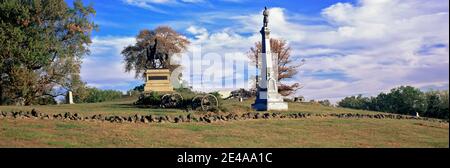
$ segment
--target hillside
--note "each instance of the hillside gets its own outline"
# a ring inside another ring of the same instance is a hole
[[[128,97],[121,99],[107,102],[97,103],[75,104],[71,105],[67,104],[42,106],[38,105],[28,106],[0,106],[0,111],[29,111],[33,109],[47,113],[62,113],[67,112],[78,113],[88,115],[99,114],[122,115],[126,116],[130,115],[139,114],[143,115],[147,114],[164,115],[175,115],[186,114],[184,110],[176,109],[161,109],[139,108],[132,105],[137,98],[133,97]],[[328,107],[317,104],[305,103],[289,103],[289,111],[284,113],[295,113],[302,112],[316,114],[344,113],[367,114],[375,114],[381,112],[366,111],[342,108]],[[229,112],[236,113],[249,112],[254,111],[250,108],[254,100],[250,99],[243,102],[239,102],[236,100],[229,100],[223,101],[223,105]]]
[[[448,122],[439,122],[416,120],[411,120],[356,118],[315,117],[294,119],[272,119],[233,121],[219,121],[211,123],[138,123],[116,123],[93,121],[77,121],[25,119],[0,118],[0,147],[449,147],[449,129]],[[130,116],[137,114],[144,115],[187,115],[183,110],[169,109],[156,109],[136,108],[131,105],[132,98],[110,102],[86,104],[43,106],[20,107],[12,106],[0,106],[0,111],[28,111],[34,108],[38,111],[50,114],[69,112],[87,116],[96,114]],[[329,107],[306,103],[302,104],[290,103],[288,112],[282,114],[298,113],[319,114],[384,114],[376,112]],[[222,103],[230,113],[240,114],[251,111],[248,107],[252,101],[238,102],[231,100]],[[196,116],[203,113],[195,112]]]

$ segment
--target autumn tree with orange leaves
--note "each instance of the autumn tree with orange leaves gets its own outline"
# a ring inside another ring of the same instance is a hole
[[[298,83],[291,84],[287,84],[286,81],[293,78],[298,72],[299,67],[303,64],[304,60],[300,61],[290,56],[292,50],[285,40],[270,38],[270,42],[272,53],[277,55],[272,55],[277,58],[278,70],[278,92],[284,96],[288,96],[294,94],[297,90],[301,88],[301,85]],[[258,60],[258,56],[260,56],[262,52],[262,47],[261,42],[256,42],[254,47],[251,47],[247,55],[251,61],[251,62],[255,64],[259,62],[258,67],[260,66],[260,62]]]

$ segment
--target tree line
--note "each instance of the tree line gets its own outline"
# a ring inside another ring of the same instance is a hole
[[[424,92],[419,89],[415,88],[411,86],[402,86],[395,88],[391,89],[389,93],[381,93],[374,97],[363,97],[362,95],[346,97],[337,103],[340,107],[376,111],[385,112],[408,115],[416,115],[416,111],[421,117],[428,117],[445,119],[449,119],[449,90],[441,91],[430,91]]]

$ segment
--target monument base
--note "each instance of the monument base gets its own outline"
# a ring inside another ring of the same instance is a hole
[[[257,99],[253,105],[252,103],[252,108],[258,111],[269,111],[273,110],[278,111],[284,111],[288,110],[288,105],[286,102],[280,101],[267,101],[267,99]]]
[[[146,92],[150,92],[154,91],[159,92],[173,92],[173,86],[172,88],[169,78],[170,80],[170,73],[169,69],[150,69],[145,72],[146,76],[146,82],[144,87],[144,91]]]

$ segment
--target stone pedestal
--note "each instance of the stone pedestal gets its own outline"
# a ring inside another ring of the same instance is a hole
[[[288,105],[285,101],[284,103],[282,96],[277,92],[267,92],[260,88],[256,99],[254,104],[252,104],[252,108],[258,111],[268,111],[272,110],[281,111],[288,110]]]
[[[173,91],[173,87],[171,86],[170,79],[170,70],[168,69],[152,69],[150,70],[146,70],[145,74],[146,78],[146,81],[144,89],[145,92],[149,92],[153,91],[160,92],[171,92]]]
[[[272,101],[265,101],[267,102],[262,101],[260,102],[256,101],[255,104],[252,104],[252,108],[253,108],[258,111],[272,111],[270,110],[279,111],[284,111],[288,110],[288,104],[286,102],[280,101],[276,102]]]

